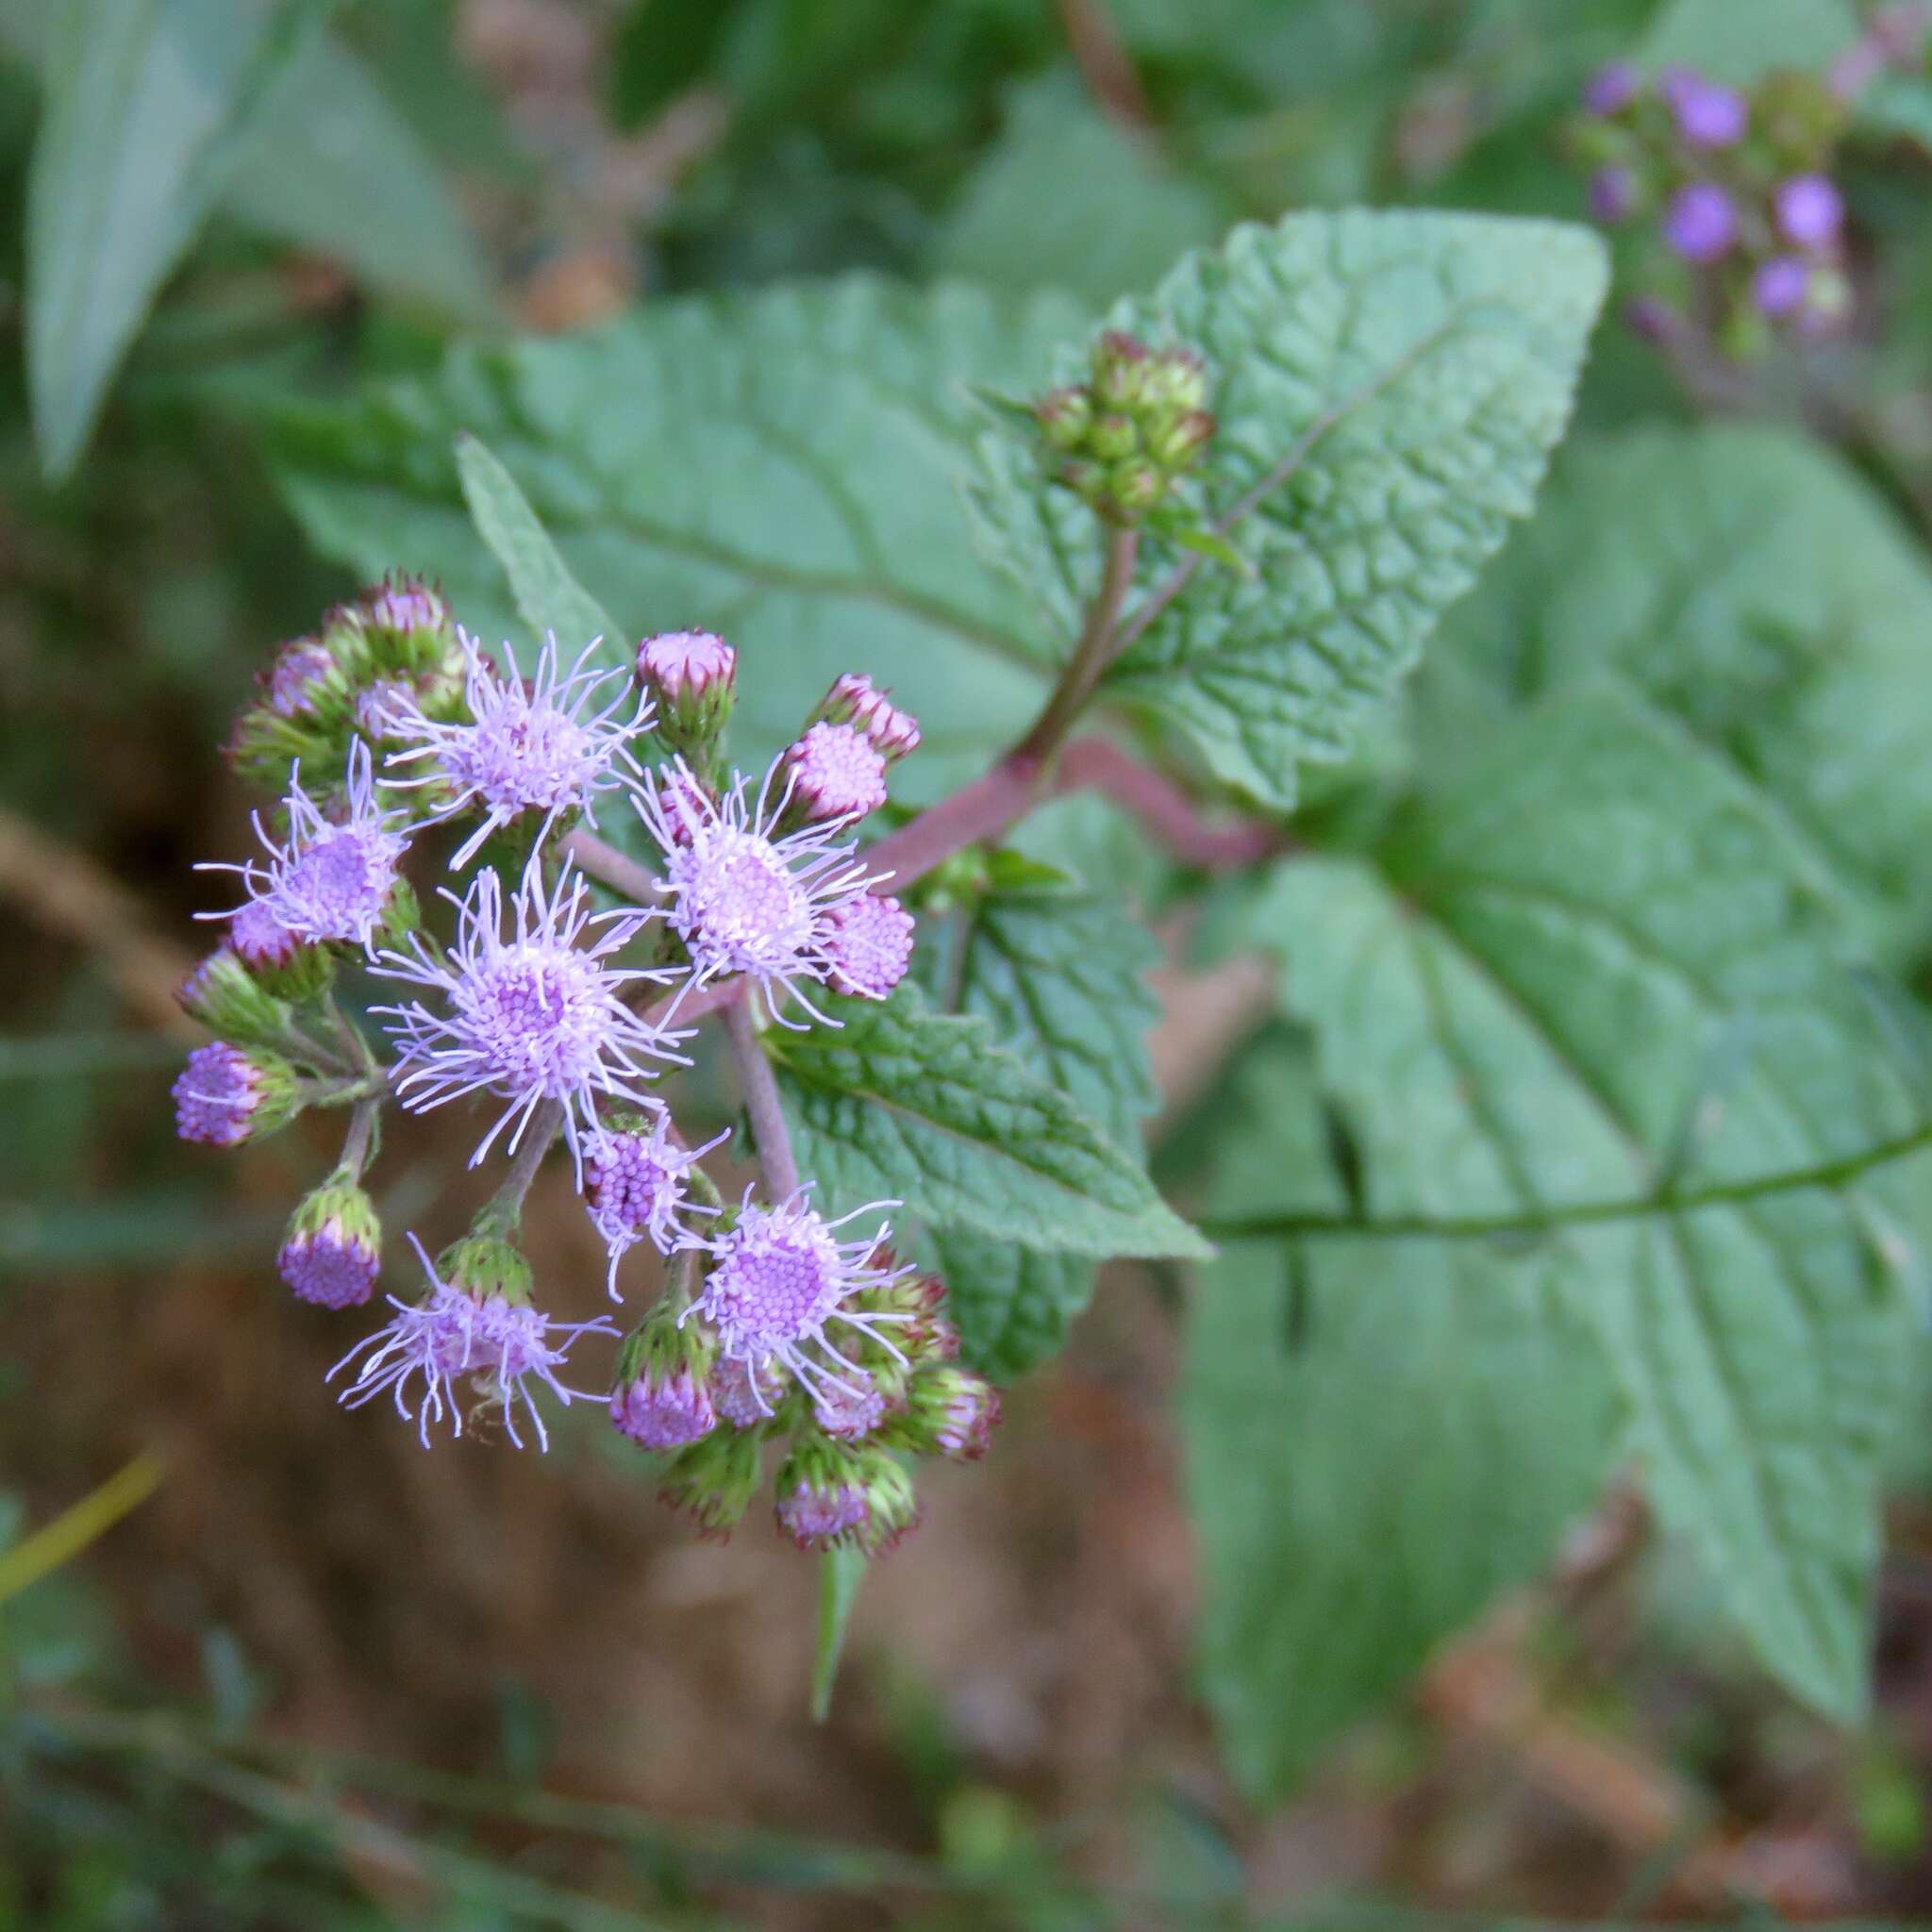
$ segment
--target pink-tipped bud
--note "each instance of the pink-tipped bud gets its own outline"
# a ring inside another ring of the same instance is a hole
[[[788,1391],[785,1377],[775,1362],[768,1359],[754,1365],[742,1357],[727,1357],[717,1359],[710,1376],[709,1392],[718,1416],[737,1431],[755,1430],[770,1420]]]
[[[641,641],[635,664],[641,686],[656,700],[658,734],[678,751],[695,751],[714,740],[728,719],[735,692],[736,651],[719,636],[703,630],[658,634]]]
[[[220,1036],[243,1041],[273,1041],[284,1039],[293,1017],[287,1003],[271,992],[238,957],[231,946],[224,944],[193,969],[178,988],[176,997],[185,1011]]]
[[[332,653],[313,640],[302,640],[284,646],[261,681],[268,708],[281,718],[315,718],[341,697],[344,688]]]
[[[922,737],[913,715],[891,704],[888,693],[880,690],[864,674],[841,675],[813,715],[815,720],[853,724],[890,764],[918,748]]]
[[[983,1376],[952,1361],[921,1366],[908,1389],[903,1408],[888,1419],[881,1439],[892,1446],[924,1455],[935,1454],[954,1459],[973,1460],[984,1457],[1002,1413],[999,1393]]]
[[[302,1106],[295,1069],[277,1055],[260,1049],[245,1050],[218,1040],[194,1050],[171,1091],[176,1105],[176,1132],[183,1141],[228,1148],[273,1132],[291,1120]]]
[[[370,1299],[380,1267],[381,1230],[375,1208],[365,1191],[352,1182],[335,1180],[313,1191],[297,1208],[277,1255],[278,1274],[300,1300],[335,1310],[361,1305]]]
[[[916,1524],[918,1510],[909,1477],[892,1457],[877,1451],[854,1452],[830,1442],[808,1442],[789,1456],[778,1471],[774,1512],[780,1531],[808,1552],[848,1547],[877,1555],[891,1546]]]
[[[858,821],[886,802],[886,761],[857,726],[821,722],[811,725],[784,754],[793,808],[810,823]]]
[[[677,1448],[702,1440],[716,1428],[718,1418],[708,1384],[713,1354],[710,1338],[696,1324],[680,1325],[667,1305],[662,1304],[627,1338],[621,1350],[608,1410],[613,1426],[640,1446],[655,1450]]]
[[[876,1000],[886,999],[908,972],[913,948],[916,923],[895,898],[868,892],[832,907],[824,921],[823,946],[828,965],[828,980],[834,991],[846,995]]]
[[[844,1380],[826,1383],[815,1399],[813,1412],[818,1426],[828,1436],[846,1442],[860,1441],[877,1430],[887,1416],[887,1403],[879,1389],[869,1381]]]

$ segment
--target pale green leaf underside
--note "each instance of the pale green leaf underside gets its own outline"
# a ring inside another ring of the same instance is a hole
[[[1038,1248],[1091,1256],[1205,1256],[1208,1245],[1162,1203],[1139,1162],[1116,1147],[1066,1095],[995,1044],[984,1020],[935,1013],[916,987],[907,982],[889,1002],[834,1001],[827,1009],[843,1024],[773,1041],[801,1170],[817,1176],[828,1199],[844,1209],[879,1198],[898,1198],[911,1215],[940,1226],[956,1225]]]
[[[969,385],[1027,391],[1055,343],[1081,327],[1078,308],[1058,297],[1008,305],[958,287],[917,291],[859,276],[831,285],[657,303],[614,325],[568,340],[458,350],[434,377],[369,391],[355,402],[292,413],[275,437],[282,483],[315,544],[366,575],[399,566],[441,575],[463,619],[486,633],[509,620],[494,572],[465,514],[449,440],[464,428],[488,442],[516,480],[574,575],[630,636],[697,625],[724,632],[742,653],[736,745],[743,761],[776,751],[838,673],[862,669],[887,684],[921,717],[925,742],[895,777],[895,790],[917,799],[978,773],[1039,707],[1049,650],[1024,601],[966,541],[958,488],[980,420]]]
[[[1294,215],[1274,227],[1242,226],[1219,250],[1187,257],[1151,296],[1117,305],[1109,321],[1149,338],[1194,344],[1209,362],[1219,428],[1198,485],[1204,509],[1253,567],[1249,575],[1149,545],[1127,620],[1160,607],[1108,678],[1111,692],[1183,724],[1217,775],[1278,807],[1293,803],[1300,764],[1345,757],[1366,713],[1388,699],[1441,615],[1531,504],[1550,451],[1565,426],[1581,358],[1605,290],[1605,253],[1594,236],[1570,225],[1472,216],[1348,211]],[[1069,638],[1094,581],[1074,499],[1027,475],[1023,460],[990,441],[984,452],[994,480],[978,498],[985,530]]]
[[[488,446],[465,432],[457,438],[456,458],[464,497],[477,529],[505,572],[521,615],[538,639],[554,636],[562,651],[574,655],[596,639],[605,639],[608,651],[624,652],[624,639],[601,607],[576,582],[511,476]]]
[[[1535,708],[1452,793],[1422,808],[1381,853],[1379,866],[1315,859],[1283,868],[1262,922],[1284,952],[1286,997],[1318,1035],[1322,1078],[1361,1148],[1369,1225],[1329,1240],[1394,1253],[1374,1219],[1533,1212],[1556,1220],[1535,1255],[1608,1363],[1627,1416],[1626,1436],[1663,1519],[1707,1555],[1738,1623],[1786,1684],[1820,1707],[1847,1716],[1862,1704],[1878,1448],[1897,1407],[1902,1301],[1855,1206],[1824,1190],[1563,1226],[1564,1205],[1645,1197],[1673,1176],[1691,1184],[1740,1181],[1856,1153],[1916,1128],[1922,1105],[1891,1070],[1890,1041],[1840,950],[1831,907],[1792,872],[1781,831],[1760,799],[1678,727],[1602,687]]]
[[[1537,515],[1447,621],[1418,687],[1417,715],[1430,764],[1463,761],[1487,739],[1499,703],[1519,704],[1615,669],[1680,720],[1720,758],[1757,787],[1787,838],[1789,865],[1836,897],[1869,944],[1901,959],[1917,947],[1932,905],[1932,681],[1924,674],[1932,633],[1932,575],[1921,551],[1867,487],[1816,443],[1770,427],[1665,429],[1568,448]]]

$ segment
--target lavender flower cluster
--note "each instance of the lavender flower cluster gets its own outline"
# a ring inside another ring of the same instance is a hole
[[[1594,218],[1616,227],[1648,218],[1656,243],[1644,277],[1651,287],[1630,304],[1630,319],[1641,331],[1662,340],[1707,327],[1725,353],[1741,360],[1757,353],[1774,327],[1813,339],[1842,326],[1852,300],[1843,256],[1844,204],[1828,169],[1844,119],[1843,104],[1821,76],[1799,71],[1776,71],[1747,92],[1678,66],[1649,79],[1633,62],[1616,62],[1597,72],[1585,90],[1582,117],[1572,129],[1571,150],[1589,171],[1588,200]]]
[[[363,1182],[387,1102],[416,1113],[480,1097],[491,1115],[469,1164],[501,1151],[510,1174],[466,1236],[434,1258],[410,1236],[425,1282],[336,1365],[349,1407],[387,1395],[424,1441],[493,1417],[512,1442],[548,1441],[539,1399],[607,1401],[613,1425],[645,1449],[668,1453],[662,1491],[713,1533],[739,1522],[760,1485],[765,1442],[783,1438],[776,1518],[803,1547],[888,1547],[916,1518],[905,1455],[978,1456],[999,1413],[995,1391],[959,1363],[941,1285],[894,1258],[882,1202],[829,1221],[805,1188],[727,1205],[701,1164],[730,1134],[692,1148],[656,1088],[691,1036],[679,1012],[702,990],[735,980],[766,1025],[836,1025],[819,992],[883,1000],[908,970],[915,921],[866,863],[853,834],[887,799],[889,768],[919,745],[918,724],[862,675],[842,675],[770,769],[755,775],[724,767],[720,742],[736,693],[737,654],[718,636],[689,631],[645,638],[631,669],[604,666],[595,641],[567,661],[551,639],[529,675],[485,653],[431,589],[402,580],[328,614],[316,637],[284,646],[230,741],[236,769],[282,791],[278,811],[253,822],[262,856],[231,866],[242,901],[218,913],[225,937],[182,988],[183,1004],[219,1037],[193,1052],[174,1091],[183,1139],[230,1148],[284,1125],[308,1107],[350,1109],[341,1161],[294,1211],[277,1262],[297,1298],[334,1310],[369,1303],[380,1274],[381,1228]],[[589,1392],[561,1379],[574,1342],[621,1333],[608,1318],[563,1324],[541,1313],[516,1232],[528,1179],[559,1131],[620,1301],[619,1263],[640,1242],[666,1257],[667,1291],[621,1341],[611,1387]],[[580,860],[599,815],[628,819],[654,903],[603,905]],[[338,996],[338,974],[353,965],[395,990],[365,1009],[386,1037],[379,1047]],[[437,931],[404,874],[449,848]]]

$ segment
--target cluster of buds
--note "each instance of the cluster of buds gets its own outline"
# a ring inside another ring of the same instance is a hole
[[[881,1233],[858,1242],[837,1242],[801,1200],[774,1212],[748,1205],[713,1235],[694,1295],[674,1290],[625,1342],[610,1404],[612,1424],[643,1448],[667,1453],[659,1493],[711,1536],[728,1535],[749,1509],[762,1484],[769,1445],[774,1454],[774,1507],[778,1527],[803,1549],[854,1548],[877,1555],[896,1544],[918,1522],[918,1507],[906,1458],[937,1456],[967,1460],[983,1455],[1000,1412],[996,1390],[957,1360],[958,1341],[945,1315],[943,1285],[894,1262]],[[816,1361],[801,1357],[797,1314],[827,1307],[847,1333],[837,1349],[822,1339]]]
[[[1619,61],[1599,71],[1586,88],[1582,113],[1571,130],[1571,152],[1589,172],[1588,199],[1593,217],[1609,226],[1648,220],[1655,243],[1645,278],[1652,286],[1631,304],[1631,321],[1644,332],[1665,341],[1688,329],[1708,329],[1727,355],[1744,360],[1760,353],[1775,328],[1812,338],[1840,327],[1851,309],[1851,287],[1843,269],[1844,203],[1829,171],[1845,118],[1845,105],[1823,77],[1800,71],[1775,71],[1747,93],[1679,66],[1650,79],[1632,63]]]
[[[1139,525],[1167,504],[1179,478],[1199,461],[1217,426],[1207,408],[1209,385],[1204,361],[1186,347],[1152,348],[1123,331],[1103,332],[1092,350],[1089,381],[1054,390],[1032,407],[1053,478],[1081,496],[1104,521],[1119,525]]]
[[[998,1407],[991,1388],[959,1365],[941,1287],[893,1261],[881,1203],[829,1222],[803,1188],[783,1200],[725,1204],[701,1164],[729,1135],[692,1147],[656,1088],[683,1058],[680,1003],[699,986],[733,979],[768,1024],[837,1025],[820,992],[884,1000],[908,970],[915,923],[866,863],[855,834],[887,798],[890,769],[920,744],[917,722],[861,675],[842,675],[762,773],[731,771],[721,742],[734,697],[738,658],[724,639],[697,630],[649,637],[615,669],[546,644],[526,677],[509,651],[487,658],[434,592],[404,580],[329,614],[314,640],[286,648],[232,740],[236,768],[276,784],[280,809],[254,821],[264,856],[234,866],[242,903],[219,913],[225,936],[181,988],[182,1005],[218,1037],[193,1052],[174,1091],[183,1139],[230,1148],[284,1126],[307,1108],[350,1109],[341,1158],[294,1211],[276,1258],[284,1282],[304,1304],[341,1311],[372,1302],[382,1266],[382,1229],[365,1182],[386,1105],[417,1111],[485,1098],[490,1118],[470,1165],[498,1150],[513,1167],[469,1233],[434,1259],[416,1243],[423,1278],[337,1366],[348,1407],[387,1396],[423,1438],[493,1421],[511,1442],[547,1441],[540,1403],[602,1400],[625,1437],[670,1457],[664,1490],[713,1531],[737,1523],[760,1482],[762,1446],[784,1437],[779,1524],[807,1547],[886,1547],[916,1515],[903,1457],[979,1454]],[[625,1338],[609,1318],[565,1324],[545,1314],[516,1235],[524,1190],[558,1132],[608,1261],[608,1293],[621,1302],[620,1262],[641,1242],[665,1257],[666,1293]],[[608,903],[583,866],[610,850],[586,836],[599,815],[625,849],[616,878],[647,877],[646,904]],[[586,1335],[621,1340],[613,1387],[586,1391],[564,1381],[566,1352]],[[465,875],[433,925],[403,871],[427,862]],[[356,1002],[378,1035],[339,997],[351,971],[393,988],[387,1003]]]
[[[397,576],[325,614],[315,634],[283,645],[259,680],[261,698],[238,717],[226,749],[232,768],[250,781],[278,790],[291,766],[307,772],[312,789],[340,782],[350,746],[358,732],[372,732],[372,717],[382,705],[406,695],[435,718],[455,718],[462,709],[464,660],[449,607],[439,591],[411,577]]]

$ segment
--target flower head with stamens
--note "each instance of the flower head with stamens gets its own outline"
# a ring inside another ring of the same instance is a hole
[[[298,769],[291,772],[291,790],[284,803],[289,833],[283,842],[273,840],[258,813],[253,823],[269,858],[242,865],[208,864],[198,869],[240,873],[252,901],[234,914],[207,914],[203,917],[233,917],[235,942],[244,957],[278,964],[280,941],[334,941],[369,945],[383,922],[398,884],[398,864],[410,841],[397,825],[398,814],[377,803],[369,745],[358,737],[351,746],[339,816],[325,812],[301,786]]]
[[[876,1264],[891,1229],[884,1223],[870,1236],[841,1241],[835,1231],[859,1216],[874,1214],[893,1203],[875,1203],[830,1223],[810,1208],[802,1189],[776,1208],[751,1205],[749,1191],[736,1224],[721,1236],[689,1239],[712,1257],[702,1291],[680,1321],[698,1315],[716,1332],[720,1356],[785,1370],[817,1398],[837,1385],[861,1394],[866,1385],[865,1373],[838,1352],[829,1334],[835,1324],[865,1337],[896,1357],[900,1353],[882,1325],[908,1318],[896,1313],[864,1312],[855,1299],[914,1271]],[[763,1380],[755,1375],[750,1385],[754,1399],[763,1404]]]
[[[782,1019],[774,990],[791,994],[817,1019],[824,1020],[800,992],[800,981],[824,981],[829,973],[828,917],[874,883],[849,843],[837,843],[839,824],[809,824],[782,834],[776,829],[791,798],[791,781],[772,796],[783,759],[769,770],[754,803],[747,798],[747,779],[741,774],[721,799],[708,797],[681,760],[651,774],[638,799],[639,813],[662,852],[671,924],[689,951],[696,984],[740,973],[754,983],[774,1018]]]
[[[648,1239],[660,1253],[669,1254],[681,1243],[680,1212],[715,1212],[688,1203],[688,1178],[700,1158],[731,1138],[729,1128],[695,1150],[686,1148],[674,1137],[668,1114],[660,1111],[647,1128],[643,1121],[601,1126],[586,1141],[584,1195],[591,1219],[609,1253],[608,1290],[617,1297],[616,1272],[623,1255],[641,1239]]]
[[[558,1324],[545,1317],[526,1300],[497,1293],[478,1295],[441,1276],[413,1233],[408,1237],[430,1281],[429,1293],[414,1304],[389,1297],[397,1314],[384,1326],[357,1345],[329,1372],[332,1378],[360,1355],[364,1357],[354,1380],[340,1397],[344,1407],[357,1407],[389,1391],[401,1416],[416,1422],[423,1445],[428,1447],[430,1426],[448,1418],[453,1435],[462,1434],[464,1416],[458,1380],[473,1377],[483,1407],[500,1407],[510,1442],[523,1447],[516,1424],[516,1406],[520,1401],[537,1431],[540,1446],[547,1449],[547,1434],[529,1384],[541,1383],[562,1402],[597,1397],[566,1388],[557,1376],[571,1341],[584,1333],[615,1334],[614,1326],[605,1318],[580,1324]],[[418,1375],[424,1384],[419,1394],[410,1386]]]
[[[783,1372],[768,1358],[727,1357],[715,1358],[709,1378],[709,1393],[717,1415],[738,1431],[755,1429],[770,1419],[787,1391]]]
[[[793,795],[809,820],[853,822],[882,806],[887,800],[886,760],[857,725],[821,721],[811,725],[784,754]]]
[[[652,722],[648,697],[633,698],[626,672],[589,664],[602,639],[587,647],[565,673],[553,636],[539,655],[535,676],[525,683],[510,657],[509,675],[500,675],[471,635],[458,632],[466,665],[467,719],[446,723],[427,715],[412,695],[399,696],[380,711],[381,734],[403,748],[389,752],[386,763],[391,770],[427,759],[420,775],[390,779],[391,784],[438,787],[433,821],[480,811],[483,821],[451,858],[452,870],[467,864],[489,836],[529,812],[541,815],[541,838],[562,818],[578,812],[594,824],[594,802],[602,792],[631,785],[640,771],[628,746]]]
[[[459,909],[456,941],[448,954],[431,950],[420,933],[410,935],[410,952],[378,952],[374,971],[441,994],[443,1011],[434,1014],[421,1001],[373,1009],[389,1017],[398,1054],[397,1098],[419,1112],[475,1092],[488,1092],[508,1103],[471,1158],[475,1166],[513,1119],[512,1152],[538,1108],[550,1100],[564,1108],[564,1130],[582,1174],[584,1131],[593,1126],[596,1098],[648,1105],[641,1084],[655,1077],[662,1062],[681,1060],[675,1043],[684,1036],[641,1019],[626,1004],[626,987],[667,983],[678,976],[671,971],[614,968],[609,961],[654,915],[628,909],[593,915],[585,880],[568,870],[546,890],[539,857],[533,856],[505,914],[505,892],[493,868],[480,871],[464,898],[443,893]]]

